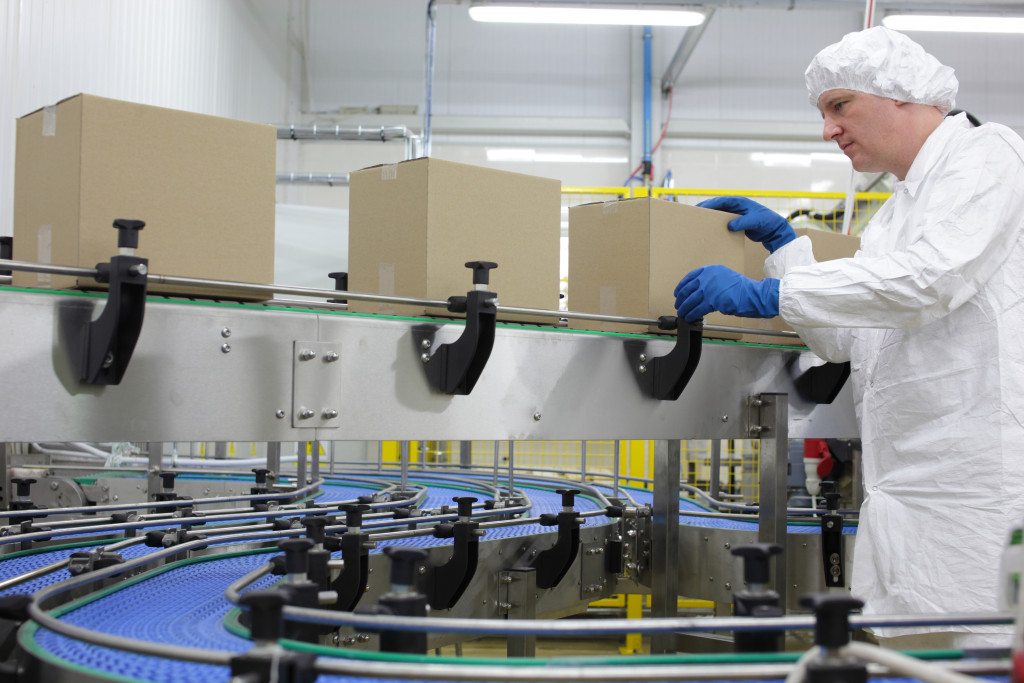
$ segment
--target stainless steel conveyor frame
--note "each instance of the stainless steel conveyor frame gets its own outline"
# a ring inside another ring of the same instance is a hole
[[[761,439],[761,485],[770,487],[760,506],[760,541],[782,540],[785,533],[785,479],[789,438],[855,438],[858,434],[848,387],[828,406],[803,401],[794,389],[795,368],[815,362],[806,349],[704,342],[701,362],[679,400],[658,401],[643,395],[628,363],[624,345],[633,336],[590,333],[543,327],[499,324],[490,358],[471,395],[453,396],[433,392],[426,380],[412,328],[426,324],[438,326],[435,343],[454,341],[464,327],[459,321],[366,316],[338,311],[150,298],[135,353],[121,385],[100,387],[77,384],[68,358],[71,334],[103,308],[104,295],[0,288],[4,325],[0,327],[0,443],[40,441],[201,441],[549,440],[656,439],[652,600],[654,617],[676,615],[678,492],[681,439]],[[672,349],[672,338],[647,336],[649,353],[660,356]],[[670,650],[669,640],[655,643],[652,652]],[[774,576],[785,577],[785,568],[777,566]],[[784,595],[785,583],[777,580],[775,588]]]

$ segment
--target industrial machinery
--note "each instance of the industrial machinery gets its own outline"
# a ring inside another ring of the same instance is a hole
[[[0,664],[5,681],[612,680],[864,680],[869,676],[952,674],[952,669],[1007,681],[1007,658],[946,653],[940,665],[873,655],[870,646],[849,642],[849,628],[875,624],[858,615],[846,581],[855,538],[855,514],[828,492],[828,510],[786,510],[788,439],[858,436],[843,368],[823,367],[801,348],[745,345],[706,340],[700,327],[683,327],[673,336],[568,332],[557,320],[573,313],[500,307],[485,286],[451,301],[392,300],[463,312],[466,320],[349,314],[342,303],[278,300],[255,303],[146,297],[145,282],[186,280],[148,273],[145,262],[128,254],[95,271],[0,260],[0,268],[100,276],[110,286],[108,294],[0,288],[0,365],[5,387],[0,423],[3,526],[0,530]],[[517,470],[513,450],[490,470],[462,462],[440,467],[383,464],[379,458],[322,462],[320,443],[432,440],[541,440],[654,439],[654,475],[645,487],[619,480],[618,469],[556,473]],[[756,508],[679,488],[681,440],[760,438],[760,499]],[[642,633],[653,656],[535,658],[538,637],[592,637]],[[222,443],[242,440],[261,443],[257,458],[175,459],[172,445],[183,440]],[[619,594],[646,595],[651,605],[646,618],[586,618],[592,602]],[[505,638],[507,659],[458,657],[463,644],[483,636]],[[895,623],[1007,623],[1006,614],[901,619]],[[497,324],[501,311],[550,316],[551,326]],[[264,293],[338,298],[337,292],[260,285]],[[702,614],[679,614],[679,595],[710,601]],[[190,280],[189,285],[253,291],[253,285]],[[281,444],[311,443],[291,460]],[[348,291],[345,298],[390,299]],[[99,446],[135,443],[135,450]]]

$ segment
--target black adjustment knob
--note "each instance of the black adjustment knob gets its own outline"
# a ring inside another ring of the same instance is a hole
[[[841,498],[841,494],[837,492],[829,492],[824,494],[824,497],[826,501],[826,506],[829,511],[835,511],[839,509],[839,502]]]
[[[346,527],[351,528],[360,528],[362,525],[362,517],[364,512],[370,509],[370,506],[362,504],[356,505],[347,504],[339,506],[339,510],[346,513]]]
[[[250,630],[253,641],[275,641],[283,637],[283,626],[282,613],[283,607],[287,602],[287,597],[283,589],[251,591],[242,594],[239,599],[240,604],[249,608],[250,614]]]
[[[265,485],[267,482],[267,476],[270,470],[266,468],[252,468],[252,472],[254,473],[255,477],[255,483],[258,485]]]
[[[770,576],[770,569],[769,562],[771,555],[782,553],[783,549],[781,545],[769,543],[752,543],[733,548],[731,553],[744,559],[744,580],[750,584],[765,584],[769,582]]]
[[[308,570],[308,552],[313,546],[313,542],[307,538],[292,538],[281,541],[277,547],[285,553],[285,562],[286,572],[290,574],[306,574]]]
[[[141,220],[123,219],[114,219],[113,227],[119,231],[118,240],[118,248],[138,248],[138,231],[145,227],[145,222]]]
[[[492,499],[484,500],[484,506],[485,510],[491,510],[495,509],[496,505],[496,501]]]
[[[837,648],[845,645],[850,641],[849,624],[849,613],[862,607],[864,602],[850,596],[837,593],[822,593],[803,596],[800,601],[801,605],[814,610],[816,617],[815,636],[814,641],[817,645],[829,648]]]
[[[11,478],[10,482],[16,486],[16,494],[20,497],[28,497],[31,492],[31,485],[36,483],[36,479],[30,478]]]
[[[540,514],[539,521],[540,526],[553,526],[557,525],[558,521],[558,515],[549,513]]]
[[[373,504],[374,500],[373,496],[367,495],[362,495],[357,498],[358,503],[366,505]]]
[[[10,236],[0,236],[0,259],[8,260],[13,259],[13,238]],[[12,271],[4,269],[0,269],[0,275],[11,275]]]
[[[348,291],[348,272],[332,272],[327,275],[335,281],[334,288],[337,291]],[[343,298],[336,298],[334,299],[328,299],[328,302],[335,303],[347,303],[347,299]]]
[[[619,518],[624,516],[624,509],[620,506],[608,505],[605,509],[607,517],[614,518]]]
[[[489,270],[499,267],[497,263],[486,261],[470,261],[464,265],[473,270],[473,285],[482,284],[484,285],[489,284]]]
[[[423,562],[427,557],[426,551],[420,548],[396,546],[387,546],[383,552],[391,559],[391,569],[390,576],[392,585],[412,586],[415,582],[415,578],[418,574],[417,563]]]
[[[468,496],[458,496],[451,499],[457,503],[459,517],[470,517],[472,514],[472,506],[477,500],[477,498]]]
[[[561,495],[563,507],[570,508],[574,507],[574,502],[575,496],[582,492],[577,489],[557,489],[555,492]]]
[[[327,275],[336,281],[334,289],[337,291],[348,291],[348,272],[332,272]]]
[[[173,490],[174,486],[175,479],[178,475],[178,472],[161,472],[159,475],[162,480],[163,484],[163,488],[166,490]]]
[[[323,516],[317,515],[304,518],[301,522],[306,529],[306,536],[316,544],[323,544],[325,537],[325,528],[328,523],[328,519]]]

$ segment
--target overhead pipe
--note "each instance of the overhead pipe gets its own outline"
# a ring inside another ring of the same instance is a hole
[[[674,87],[679,75],[695,49],[715,12],[715,7],[708,7],[705,11],[705,19],[701,24],[689,27],[679,44],[675,53],[661,80],[661,87],[662,93],[666,93]]]
[[[651,54],[652,32],[651,26],[644,26],[643,42],[644,46],[644,102],[642,175],[644,186],[650,188],[652,177],[652,162],[651,158],[652,136],[652,90],[651,86],[652,78],[652,59]]]
[[[367,126],[357,126],[325,125],[313,124],[309,126],[298,126],[294,124],[277,125],[277,139],[304,140],[326,140],[355,141],[364,140],[385,142],[395,139],[407,139],[416,137],[407,126],[402,125],[380,126],[373,127]]]
[[[436,36],[436,20],[434,10],[435,0],[429,0],[427,7],[427,44],[425,86],[425,103],[424,120],[422,132],[422,155],[428,158],[431,154],[432,85],[434,70],[434,59]]]

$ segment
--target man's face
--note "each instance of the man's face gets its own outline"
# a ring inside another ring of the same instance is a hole
[[[894,171],[896,154],[900,147],[897,103],[893,100],[855,91],[838,89],[827,91],[820,96],[817,106],[824,120],[823,137],[826,141],[835,141],[843,153],[850,158],[854,169],[861,172]]]

